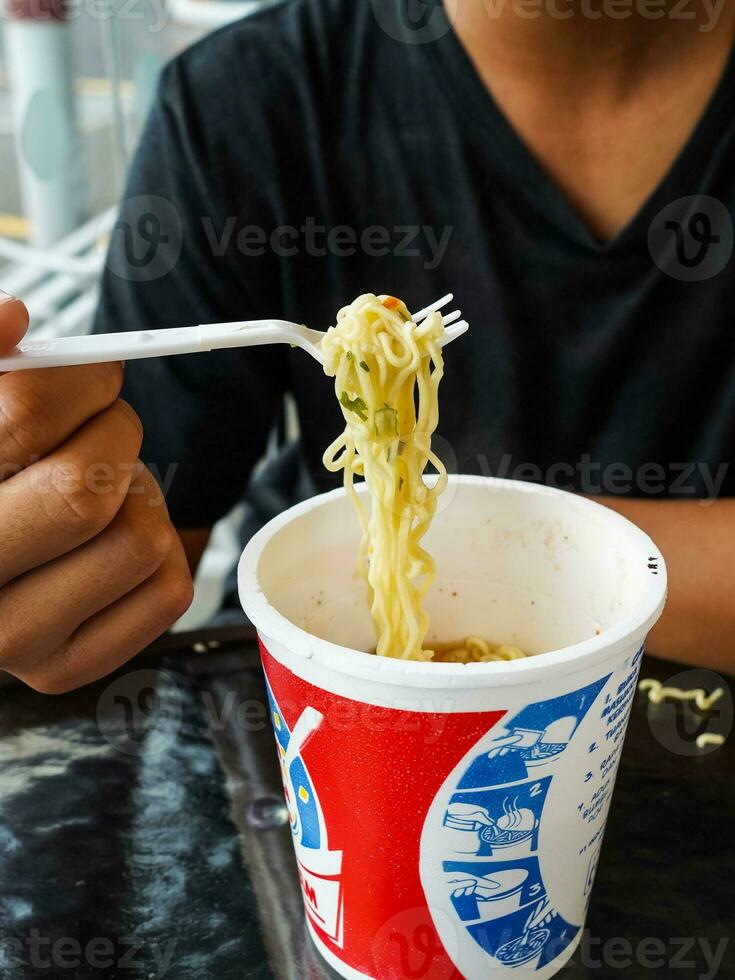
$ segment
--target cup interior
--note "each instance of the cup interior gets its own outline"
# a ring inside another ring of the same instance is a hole
[[[423,542],[437,564],[437,578],[425,601],[432,624],[427,643],[450,642],[475,633],[493,642],[516,644],[532,655],[557,650],[588,640],[632,617],[654,610],[666,571],[648,536],[608,508],[565,492],[514,482],[455,476],[442,498],[434,521]],[[289,621],[314,636],[352,649],[371,652],[376,641],[367,605],[365,580],[354,571],[361,530],[350,500],[340,490],[301,506],[269,536],[258,557],[257,583],[271,606]]]

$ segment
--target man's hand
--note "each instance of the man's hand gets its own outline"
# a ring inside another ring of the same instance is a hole
[[[42,692],[58,694],[98,679],[125,662],[164,631],[188,608],[192,597],[192,583],[181,543],[171,523],[159,486],[138,458],[142,436],[141,423],[129,405],[118,398],[123,375],[120,363],[16,372],[0,375],[0,667]],[[24,336],[29,318],[23,303],[0,293],[0,355],[8,352]]]

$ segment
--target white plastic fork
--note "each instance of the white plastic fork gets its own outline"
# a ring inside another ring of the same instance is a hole
[[[286,320],[265,320],[208,324],[188,327],[67,337],[52,339],[22,341],[12,353],[0,360],[0,372],[127,360],[277,343],[288,343],[304,350],[323,364],[321,345],[324,333]],[[442,322],[447,329],[441,341],[443,347],[466,332],[469,326],[458,310],[442,316]],[[418,324],[429,314],[439,310],[451,301],[454,296],[450,293],[414,314],[412,318]]]

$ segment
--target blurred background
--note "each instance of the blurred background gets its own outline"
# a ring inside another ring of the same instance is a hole
[[[210,31],[275,3],[271,0],[0,0],[0,288],[25,300],[31,315],[30,335],[38,338],[88,333],[97,301],[98,282],[117,204],[124,191],[127,169],[141,132],[162,66],[174,55]],[[192,627],[206,620],[218,605],[224,571],[230,566],[237,543],[237,513],[217,528],[197,579],[197,601],[179,626]]]
[[[0,33],[0,268],[4,288],[24,298],[30,308],[35,336],[70,334],[88,329],[95,305],[97,280],[116,203],[123,192],[128,164],[136,146],[162,67],[171,57],[209,31],[269,5],[269,0],[67,0],[5,0]]]

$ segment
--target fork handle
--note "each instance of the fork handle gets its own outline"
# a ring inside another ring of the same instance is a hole
[[[0,372],[97,363],[209,351],[216,349],[259,345],[287,340],[287,331],[294,326],[282,320],[259,320],[241,322],[206,324],[195,326],[150,330],[22,341],[12,353],[0,360]]]

